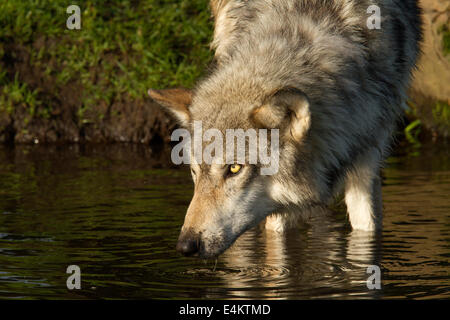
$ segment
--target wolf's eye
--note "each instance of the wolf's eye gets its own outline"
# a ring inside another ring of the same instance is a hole
[[[242,166],[238,164],[234,164],[230,166],[229,169],[232,174],[235,174],[239,173],[242,167]]]

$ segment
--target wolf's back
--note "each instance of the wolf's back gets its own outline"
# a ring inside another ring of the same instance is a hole
[[[251,78],[255,84],[255,76],[267,83],[253,86],[256,91],[262,89],[272,90],[278,86],[293,86],[305,91],[311,99],[333,99],[337,88],[342,91],[339,98],[350,99],[356,95],[355,91],[377,96],[386,101],[385,107],[396,113],[400,112],[412,71],[417,59],[421,37],[421,23],[420,10],[416,0],[254,0],[250,1],[236,0],[213,0],[211,4],[216,23],[214,39],[212,45],[216,52],[216,59],[220,65],[230,65],[221,69],[233,68],[243,82]],[[379,28],[370,28],[368,22],[379,12],[380,20]],[[251,94],[252,88],[247,88],[246,94]],[[378,12],[370,10],[374,7],[379,8]]]

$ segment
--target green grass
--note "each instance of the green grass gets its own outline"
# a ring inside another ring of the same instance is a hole
[[[12,113],[15,107],[20,104],[27,108],[29,116],[25,121],[29,121],[30,117],[33,117],[36,112],[36,107],[41,103],[37,99],[38,90],[31,90],[26,83],[19,82],[17,73],[12,81],[9,81],[6,76],[6,72],[2,71],[0,74],[0,112],[5,111],[3,112]],[[41,116],[48,117],[48,113],[43,110]]]
[[[36,115],[35,109],[51,110],[53,97],[59,97],[61,89],[65,86],[81,87],[81,97],[80,116],[87,109],[100,104],[110,105],[114,101],[126,99],[131,100],[144,100],[147,89],[179,86],[190,87],[199,76],[212,57],[208,47],[211,36],[212,28],[207,0],[183,0],[179,1],[147,0],[78,1],[46,0],[1,0],[0,7],[0,102],[4,110],[11,111],[16,105],[26,105],[30,110],[30,114]],[[25,56],[27,61],[20,62],[39,72],[43,82],[53,84],[45,89],[29,84],[30,78],[21,71],[14,70],[11,61],[22,61]],[[71,4],[78,4],[81,9],[81,30],[67,30],[66,25],[67,15],[66,8]],[[27,54],[19,57],[17,47]]]
[[[441,126],[444,128],[450,128],[450,107],[446,102],[442,101],[438,101],[434,107],[432,111],[434,122],[435,122],[437,126]]]

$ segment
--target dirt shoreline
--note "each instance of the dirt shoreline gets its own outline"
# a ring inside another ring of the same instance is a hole
[[[149,99],[148,101],[128,102],[123,101],[115,102],[108,107],[99,106],[88,111],[94,114],[102,114],[101,118],[95,115],[96,121],[80,121],[77,115],[78,106],[66,106],[52,112],[48,118],[38,117],[29,118],[29,110],[24,107],[16,107],[12,114],[0,113],[0,143],[9,144],[54,143],[82,143],[87,142],[98,143],[127,142],[151,145],[167,145],[170,141],[170,134],[176,127],[175,121],[161,109],[161,107]]]

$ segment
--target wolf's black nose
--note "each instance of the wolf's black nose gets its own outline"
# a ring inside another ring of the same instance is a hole
[[[190,238],[179,239],[176,248],[176,250],[186,256],[191,256],[197,253],[199,249],[198,240],[195,238],[188,237]]]

